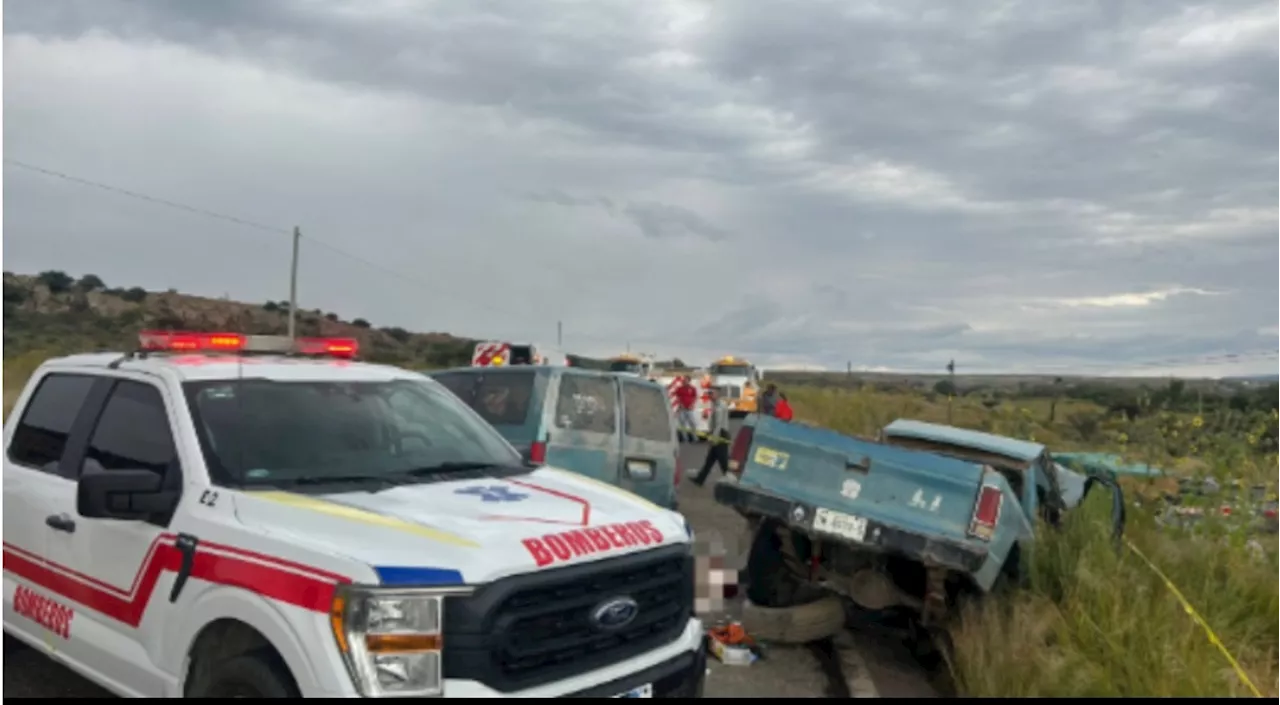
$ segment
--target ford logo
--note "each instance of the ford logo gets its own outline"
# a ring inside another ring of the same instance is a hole
[[[639,612],[639,605],[635,600],[629,597],[617,597],[604,602],[593,609],[590,616],[592,622],[597,628],[610,631],[620,629],[633,622]]]

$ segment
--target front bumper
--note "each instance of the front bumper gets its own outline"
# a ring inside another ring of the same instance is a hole
[[[729,410],[734,413],[740,413],[747,414],[756,413],[757,407],[757,401],[753,398],[746,398],[729,401]]]
[[[653,697],[701,697],[706,670],[706,643],[705,628],[700,619],[691,617],[685,629],[676,641],[631,658],[535,687],[508,693],[496,691],[477,681],[446,679],[446,698],[514,698],[615,697],[648,684],[652,685]]]
[[[685,653],[640,672],[564,696],[578,698],[609,698],[651,684],[654,698],[703,698],[707,666],[707,652],[705,637],[696,651]]]

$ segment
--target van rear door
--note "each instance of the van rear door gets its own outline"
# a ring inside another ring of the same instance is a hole
[[[621,486],[660,506],[675,508],[679,445],[676,440],[675,423],[667,397],[660,386],[622,378],[623,412],[622,455],[620,471]]]
[[[615,486],[619,485],[618,469],[620,464],[621,444],[618,431],[619,423],[619,392],[616,380],[610,376],[579,371],[569,368],[561,368],[560,374],[556,375],[546,449],[546,464],[568,470]]]

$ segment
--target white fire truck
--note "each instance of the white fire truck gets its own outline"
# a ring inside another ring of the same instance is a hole
[[[357,340],[299,339],[220,333],[144,332],[136,352],[75,355],[46,361],[34,372],[5,422],[3,473],[3,627],[6,649],[32,648],[118,695],[130,697],[460,697],[701,697],[706,666],[703,625],[695,615],[692,532],[682,517],[620,489],[566,471],[526,464],[508,442],[446,388],[421,373],[354,361]]]

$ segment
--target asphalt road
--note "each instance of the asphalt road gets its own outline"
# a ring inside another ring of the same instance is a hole
[[[711,659],[706,691],[706,697],[825,697],[830,680],[823,672],[817,658],[806,648],[772,647],[767,658],[745,667],[725,666]],[[891,636],[867,634],[850,634],[844,640],[846,648],[842,650],[845,674],[856,697],[937,697],[924,674],[909,658]],[[3,690],[5,697],[88,698],[114,696],[30,649],[21,649],[4,655]],[[736,555],[744,540],[744,522],[733,512],[716,504],[712,497],[712,485],[720,472],[716,469],[705,487],[694,486],[688,481],[701,465],[706,452],[705,444],[690,444],[682,448],[682,458],[686,472],[680,495],[681,510],[693,525],[700,542],[718,540],[730,555]],[[731,616],[733,609],[731,605],[724,611]]]

